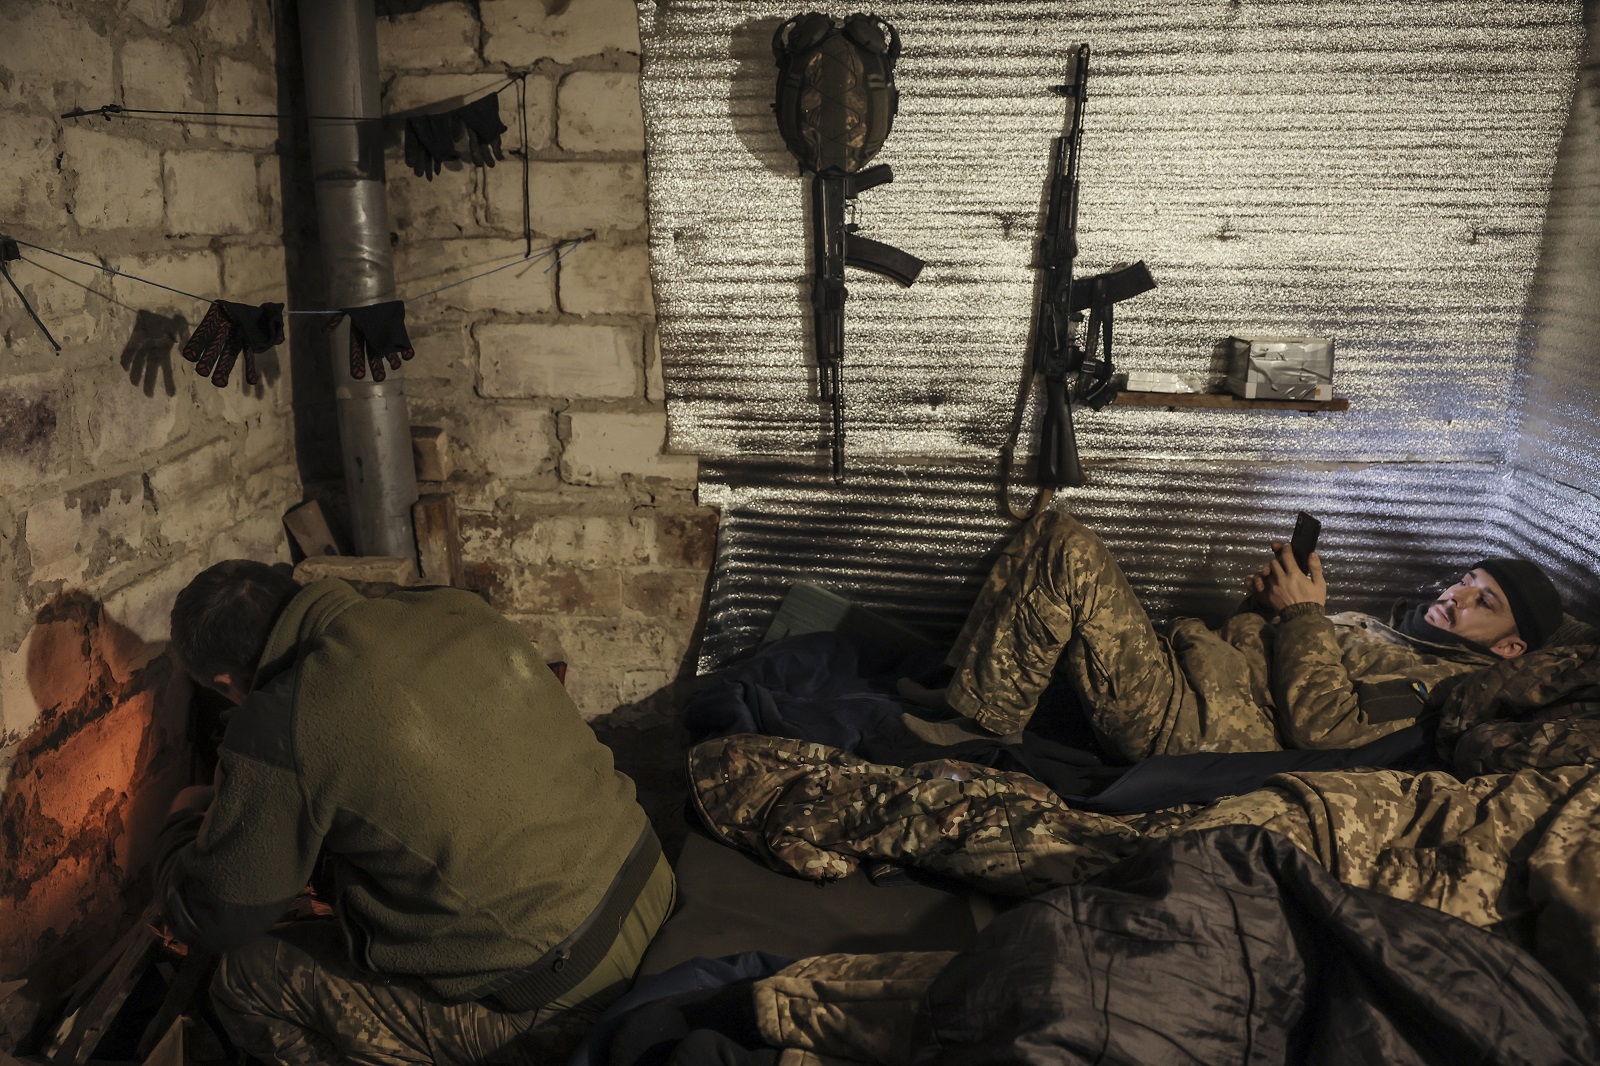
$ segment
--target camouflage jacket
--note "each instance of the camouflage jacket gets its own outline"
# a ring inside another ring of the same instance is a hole
[[[943,759],[905,768],[872,764],[837,749],[785,738],[741,735],[703,742],[688,754],[693,801],[713,833],[777,869],[816,881],[847,876],[865,861],[888,861],[950,877],[993,893],[1022,896],[1081,881],[1136,852],[1145,842],[1179,832],[1236,824],[1258,825],[1284,834],[1344,882],[1434,907],[1472,923],[1505,931],[1534,952],[1589,1010],[1600,999],[1600,848],[1600,771],[1586,765],[1528,770],[1459,780],[1444,772],[1413,774],[1389,770],[1281,774],[1254,791],[1209,805],[1118,817],[1074,809],[1031,777]]]
[[[1412,723],[1424,709],[1424,694],[1446,680],[1490,666],[1500,659],[1467,648],[1424,644],[1407,638],[1374,616],[1352,611],[1326,616],[1319,604],[1305,603],[1284,610],[1275,624],[1254,612],[1236,615],[1215,632],[1196,619],[1179,619],[1173,625],[1169,637],[1184,674],[1214,716],[1238,699],[1231,694],[1251,691],[1257,704],[1274,707],[1277,736],[1283,747],[1301,749],[1341,749],[1358,747]],[[1190,746],[1168,742],[1167,751],[1189,750]]]
[[[1438,742],[1440,753],[1461,776],[1575,765],[1600,765],[1600,644],[1544,648],[1455,680],[1436,691],[1430,701],[1439,718]]]

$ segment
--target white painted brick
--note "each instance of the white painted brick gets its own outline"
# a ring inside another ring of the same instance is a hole
[[[284,530],[281,513],[254,514],[214,537],[209,548],[209,557],[212,562],[238,558],[245,558],[274,563],[290,561],[288,540]]]
[[[556,271],[545,272],[553,257],[524,262],[526,247],[524,241],[486,238],[443,241],[402,241],[396,250],[396,272],[401,292],[423,292],[499,267],[507,268],[427,298],[426,311],[455,308],[472,311],[489,310],[510,314],[539,314],[555,310]],[[535,242],[535,254],[548,245]]]
[[[33,220],[47,226],[60,210],[56,204],[61,194],[61,178],[52,163],[57,153],[55,120],[0,113],[0,141],[7,148],[0,160],[0,217],[12,224]]]
[[[562,416],[562,435],[566,442],[560,461],[560,473],[563,480],[572,484],[595,485],[617,482],[624,475],[666,479],[692,485],[697,475],[697,458],[690,456],[661,454],[666,432],[665,411],[635,412],[602,412],[576,412]]]
[[[8,778],[9,753],[12,749],[6,746],[8,738],[24,736],[31,732],[39,717],[40,710],[27,674],[28,648],[29,640],[25,640],[21,646],[14,650],[0,649],[0,788]]]
[[[59,113],[77,106],[97,107],[114,101],[113,60],[111,42],[80,14],[50,0],[8,0],[0,6],[0,40],[12,42],[5,52],[3,64],[6,76],[0,79],[0,105],[18,104]],[[81,119],[64,122],[92,121]]]
[[[530,193],[533,228],[537,233],[571,238],[592,230],[635,229],[645,224],[645,174],[642,162],[535,162],[530,169]],[[486,173],[490,223],[502,229],[520,230],[522,225],[521,168],[502,166]]]
[[[23,248],[25,261],[10,265],[13,277],[56,339],[69,352],[76,346],[96,340],[106,333],[114,319],[107,311],[105,296],[111,292],[110,274],[31,249]],[[7,315],[2,318],[7,347],[14,355],[29,352],[49,353],[53,350],[28,315]],[[97,262],[95,251],[67,246],[57,249],[87,262]]]
[[[562,260],[559,269],[560,304],[563,311],[578,315],[603,314],[652,314],[654,310],[647,245],[643,243],[624,244],[596,240],[585,242]]]
[[[199,496],[214,485],[231,480],[230,461],[235,450],[230,441],[215,439],[181,455],[150,464],[145,476],[157,514],[164,513],[187,500]]]
[[[653,527],[646,519],[625,515],[561,515],[535,515],[528,532],[519,536],[512,544],[511,555],[518,562],[536,566],[554,565],[586,568],[649,563]]]
[[[572,0],[566,5],[529,2],[525,0],[484,0],[478,5],[484,28],[484,58],[489,62],[525,67],[543,57],[561,63],[614,50],[636,54],[641,51],[637,12],[634,0]]]
[[[221,288],[227,299],[242,303],[287,302],[286,256],[282,245],[228,244],[221,247]]]
[[[226,45],[248,45],[264,53],[269,63],[273,58],[273,39],[269,20],[263,17],[272,7],[247,0],[207,0],[204,13],[197,24],[204,33],[213,39]]]
[[[378,57],[383,70],[409,70],[445,67],[472,67],[477,65],[478,24],[470,5],[460,2],[433,3],[416,11],[377,19]]]
[[[126,126],[106,133],[92,127],[67,127],[63,132],[63,165],[77,176],[72,201],[74,217],[81,227],[98,230],[127,228],[153,232],[161,226],[163,215],[161,154],[147,145],[118,133],[126,132]]]
[[[263,469],[253,470],[238,480],[239,510],[245,513],[267,513],[281,516],[302,499],[303,488],[298,468],[291,456],[288,461]]]
[[[166,198],[166,230],[168,234],[230,234],[259,232],[268,220],[261,204],[255,156],[243,153],[225,152],[183,151],[166,153],[163,163]]]
[[[125,0],[123,7],[126,12],[153,28],[169,29],[182,12],[184,0]]]
[[[540,396],[614,398],[638,395],[643,332],[637,327],[560,324],[484,324],[474,330],[479,349],[479,392],[485,396],[507,398]]]
[[[116,269],[197,296],[214,299],[222,295],[219,259],[211,250],[200,249],[191,251],[162,252],[112,257],[110,265]],[[208,306],[174,292],[125,277],[112,277],[112,298],[127,307],[179,312],[192,327],[198,325]]]
[[[392,224],[405,242],[481,235],[484,229],[482,220],[484,213],[481,172],[474,168],[452,163],[431,181],[418,177],[405,167],[398,151],[386,161],[388,198]],[[503,164],[495,169],[508,173],[515,168]],[[520,198],[517,218],[520,229]]]
[[[60,580],[79,585],[90,582],[114,563],[131,561],[145,544],[143,526],[146,504],[137,477],[99,483],[40,502],[28,510],[26,518],[26,541],[30,557],[29,579],[34,583]]]
[[[147,642],[163,641],[170,638],[170,618],[173,602],[178,594],[207,564],[199,555],[190,554],[159,570],[144,575],[106,597],[104,602],[106,614]]]
[[[479,98],[503,85],[506,79],[496,74],[475,73],[471,74],[404,74],[395,76],[384,89],[384,113],[392,114],[413,110],[430,112],[450,109]],[[536,150],[548,147],[554,137],[555,79],[540,75],[530,75],[525,79],[529,146]],[[500,143],[507,152],[521,147],[520,119],[517,113],[517,89],[512,85],[499,93],[499,113],[507,128]],[[508,157],[504,164],[511,165],[515,162]]]
[[[447,404],[452,404],[469,395],[474,376],[472,355],[460,324],[447,320],[432,328],[424,323],[408,324],[408,335],[417,354],[405,367],[408,394],[418,396],[439,396]]]
[[[138,385],[131,383],[121,368],[114,363],[104,368],[77,373],[71,383],[78,396],[76,418],[83,455],[96,468],[131,462],[158,451],[180,437],[189,424],[191,406],[185,399],[184,385],[178,385],[178,397],[168,397],[162,389],[154,389],[154,396],[146,396]],[[181,376],[187,364],[179,358],[174,369]]]
[[[71,445],[71,403],[64,375],[55,372],[16,376],[0,381],[0,490],[8,493],[35,488],[65,475]]]
[[[258,61],[244,61],[223,56],[217,58],[214,79],[218,110],[250,114],[270,114],[278,111],[276,79],[272,68]],[[207,126],[209,130],[228,143],[249,147],[269,149],[275,145],[278,137],[278,123],[276,119],[247,118],[225,118]]]
[[[510,479],[534,477],[554,470],[558,445],[554,416],[546,410],[505,405],[493,405],[475,409],[465,431],[469,445],[481,464],[491,475]]]
[[[254,414],[242,420],[244,427],[243,449],[239,454],[239,461],[247,467],[257,467],[295,456],[294,444],[293,421],[277,412],[258,409]]]
[[[189,498],[158,513],[153,522],[154,535],[168,546],[181,549],[205,543],[233,524],[239,516],[239,510],[233,498],[230,485],[220,484],[205,489],[198,495]]]
[[[561,81],[558,99],[558,141],[561,148],[576,152],[643,152],[645,148],[639,77],[637,73],[580,71],[569,74]]]
[[[196,84],[193,52],[177,41],[157,38],[132,38],[123,43],[121,57],[122,97],[118,102],[129,108],[196,110]]]

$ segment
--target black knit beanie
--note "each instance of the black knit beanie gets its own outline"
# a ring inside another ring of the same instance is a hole
[[[1563,622],[1563,607],[1560,595],[1542,569],[1532,562],[1515,558],[1500,557],[1484,559],[1469,569],[1482,569],[1494,577],[1510,606],[1519,635],[1531,650],[1541,647]]]

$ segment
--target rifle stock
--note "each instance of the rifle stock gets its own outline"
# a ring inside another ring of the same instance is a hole
[[[1067,400],[1066,381],[1047,378],[1038,457],[1037,480],[1042,487],[1082,487],[1083,477],[1078,455],[1074,426]]]

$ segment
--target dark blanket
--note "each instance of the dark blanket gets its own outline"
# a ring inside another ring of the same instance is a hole
[[[1276,773],[1384,767],[1418,770],[1434,768],[1431,739],[1421,727],[1411,727],[1357,749],[1328,751],[1287,751],[1156,756],[1131,767],[1106,764],[1064,684],[1052,685],[1020,742],[981,739],[953,745],[933,745],[915,736],[902,721],[905,713],[933,719],[935,713],[908,703],[893,692],[895,679],[919,664],[889,664],[886,669],[869,669],[855,644],[835,633],[819,632],[777,641],[706,680],[685,705],[685,721],[693,743],[743,732],[823,743],[881,764],[903,766],[947,757],[1029,775],[1043,782],[1073,806],[1112,815],[1152,811],[1187,803],[1202,803],[1254,790]]]
[[[1356,1064],[1572,1064],[1600,1062],[1600,1045],[1573,1001],[1537,962],[1511,942],[1426,907],[1343,885],[1285,838],[1255,827],[1229,827],[1177,836],[1079,886],[1043,894],[1001,915],[939,975],[927,999],[928,1015],[913,1062],[964,1066],[983,1064],[1303,1064],[1309,1066]]]

